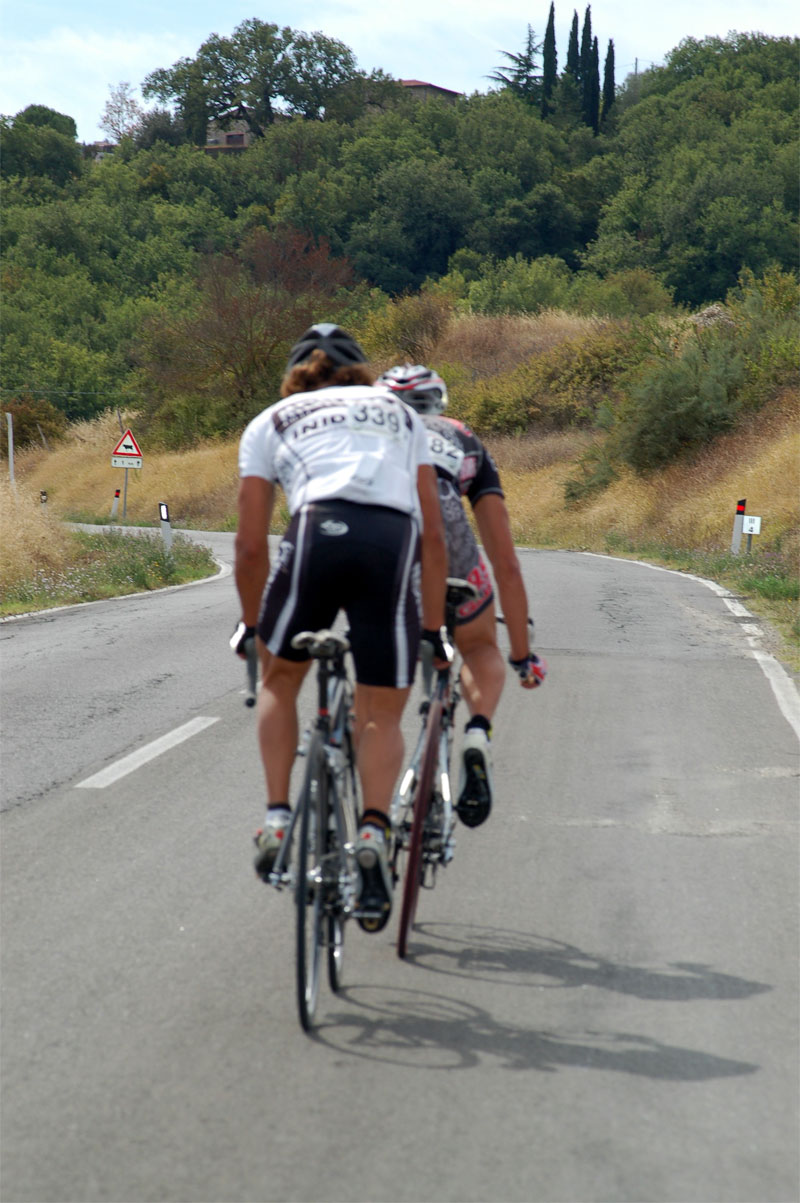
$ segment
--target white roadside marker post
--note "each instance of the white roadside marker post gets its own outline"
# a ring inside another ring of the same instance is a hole
[[[746,504],[746,499],[740,499],[737,503],[733,526],[731,549],[732,554],[739,555],[741,545]]]
[[[172,545],[172,532],[169,517],[168,504],[163,502],[159,504],[160,525],[163,539],[166,550],[170,552]]]

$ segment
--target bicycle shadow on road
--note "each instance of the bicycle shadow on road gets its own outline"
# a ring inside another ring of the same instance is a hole
[[[322,1022],[315,1035],[320,1042],[355,1056],[423,1069],[462,1069],[493,1061],[508,1069],[554,1072],[561,1068],[591,1068],[671,1081],[697,1082],[756,1073],[760,1066],[666,1043],[638,1033],[588,1030],[566,1031],[541,1030],[499,1018],[484,1007],[433,990],[357,985],[343,989],[338,998],[349,1005]],[[578,989],[592,986],[648,1000],[685,1001],[705,999],[740,1000],[771,990],[770,986],[713,970],[701,964],[675,963],[662,970],[619,964],[566,943],[528,933],[466,924],[424,923],[414,930],[406,963],[445,978],[463,978],[505,987],[535,989]]]
[[[771,986],[714,970],[706,965],[687,962],[673,962],[661,970],[618,963],[560,941],[530,933],[477,925],[430,922],[416,926],[409,944],[407,962],[429,972],[530,988],[578,988],[591,986],[648,1000],[687,1001],[706,999],[729,1000],[742,999],[772,990]]]
[[[664,1043],[642,1035],[622,1032],[581,1031],[573,1033],[538,1030],[499,1020],[484,1008],[429,991],[362,985],[345,988],[338,997],[349,1006],[321,1023],[314,1034],[317,1042],[342,1053],[384,1063],[430,1071],[465,1069],[492,1063],[508,1070],[552,1072],[567,1068],[584,1068],[616,1072],[665,1081],[700,1082],[755,1073],[760,1066]]]

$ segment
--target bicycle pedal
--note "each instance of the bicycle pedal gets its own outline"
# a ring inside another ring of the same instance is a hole
[[[355,915],[360,926],[366,933],[373,934],[379,932],[387,925],[390,917],[390,912],[386,912],[385,914],[379,915],[363,914],[365,915]]]

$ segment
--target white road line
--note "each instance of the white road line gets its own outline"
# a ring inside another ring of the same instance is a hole
[[[796,736],[800,741],[800,695],[793,681],[783,667],[772,655],[761,648],[758,643],[759,627],[746,624],[746,635],[751,654],[759,665],[772,690],[781,713],[792,728]],[[616,559],[624,563],[633,563],[660,572],[664,572],[693,580],[707,587],[719,596],[732,614],[738,618],[755,618],[725,587],[713,581],[693,574],[680,572],[639,560],[628,560],[619,557],[605,556],[600,553],[584,552],[587,556],[606,559]]]
[[[87,788],[100,789],[108,786],[196,734],[219,721],[219,717],[205,717],[199,716],[146,745],[81,782],[74,788]]]

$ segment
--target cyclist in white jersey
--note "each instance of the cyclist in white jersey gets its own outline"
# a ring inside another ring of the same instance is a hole
[[[367,930],[381,930],[391,909],[391,882],[387,856],[388,808],[404,753],[400,721],[413,678],[421,634],[434,643],[442,663],[446,549],[435,475],[421,419],[388,389],[376,390],[361,347],[339,327],[325,322],[309,328],[291,351],[281,391],[282,399],[251,420],[241,439],[239,453],[239,518],[235,546],[235,577],[242,608],[240,655],[247,637],[256,632],[263,673],[258,714],[259,740],[269,803],[263,829],[257,835],[256,873],[267,880],[288,823],[290,775],[298,739],[297,696],[311,662],[307,652],[293,649],[290,641],[301,630],[331,627],[340,608],[346,611],[356,675],[355,706],[357,759],[364,800],[356,850],[362,880],[360,907],[373,916]],[[277,484],[285,494],[291,518],[272,566],[267,541]]]
[[[448,549],[449,575],[468,579],[477,589],[477,598],[462,605],[456,618],[455,641],[463,657],[462,685],[470,713],[462,744],[462,759],[456,809],[463,823],[474,828],[489,816],[492,802],[491,723],[504,686],[506,670],[497,642],[492,582],[468,520],[461,498],[468,497],[481,540],[493,569],[509,633],[511,662],[524,688],[533,689],[545,681],[547,663],[529,649],[530,631],[526,591],[513,541],[499,473],[492,457],[481,441],[465,424],[443,415],[448,401],[446,383],[436,372],[421,365],[404,364],[391,368],[378,379],[378,387],[387,386],[420,414],[427,431],[430,454],[437,472]]]

